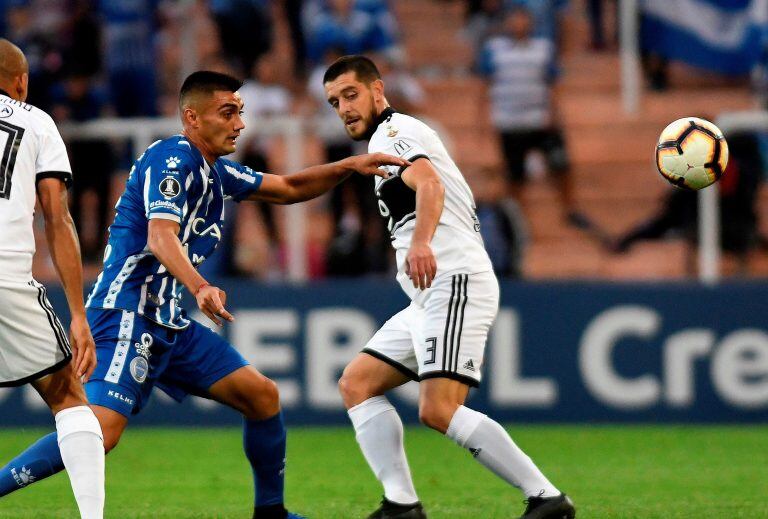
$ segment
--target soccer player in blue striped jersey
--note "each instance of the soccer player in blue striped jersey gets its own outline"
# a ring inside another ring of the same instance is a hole
[[[208,328],[188,318],[179,304],[184,287],[193,294],[200,310],[218,325],[235,319],[226,309],[226,293],[206,281],[196,269],[216,248],[221,238],[225,199],[293,203],[311,199],[323,193],[354,172],[369,175],[387,175],[379,166],[406,166],[409,161],[380,153],[351,157],[335,163],[311,167],[292,175],[280,176],[261,173],[221,157],[234,152],[240,131],[244,128],[241,116],[240,81],[224,74],[202,71],[191,74],[182,85],[179,101],[184,132],[153,144],[136,160],[116,209],[102,270],[85,306],[96,344],[98,365],[86,387],[87,396],[103,429],[105,450],[114,449],[131,416],[141,411],[155,385],[179,401],[188,394],[206,397],[227,405],[244,415],[244,451],[252,466],[255,485],[254,518],[297,517],[287,512],[283,502],[286,434],[280,409],[276,384],[249,365],[233,346]],[[54,473],[64,468],[52,433],[3,468],[0,475],[18,466],[44,459]],[[0,484],[0,497],[19,487]],[[38,480],[50,474],[37,474]]]

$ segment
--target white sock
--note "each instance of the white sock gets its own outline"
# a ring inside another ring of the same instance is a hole
[[[79,406],[61,410],[55,417],[59,446],[63,461],[69,476],[74,495],[79,508],[82,519],[102,519],[105,499],[105,455],[102,430],[96,417],[89,406]]]
[[[478,462],[509,483],[521,489],[526,497],[551,497],[561,494],[541,472],[532,461],[513,441],[501,425],[483,414],[463,406],[459,406],[450,423],[446,435],[462,447],[468,448]]]
[[[418,501],[404,449],[403,436],[403,424],[395,409],[385,396],[378,396],[369,399],[349,409],[348,413],[356,433],[356,438],[365,457],[378,480],[383,484],[385,498],[395,503],[406,504],[414,503]]]

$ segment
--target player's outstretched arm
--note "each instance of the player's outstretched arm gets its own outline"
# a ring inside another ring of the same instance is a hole
[[[207,283],[191,263],[178,237],[180,226],[176,221],[159,218],[151,218],[148,224],[148,245],[151,252],[177,281],[181,282],[195,297],[200,310],[218,326],[223,325],[219,317],[233,322],[234,318],[225,308],[226,296],[224,291]]]
[[[419,157],[409,168],[405,170],[401,176],[405,184],[416,192],[416,220],[410,248],[406,258],[406,272],[412,281],[415,288],[425,289],[431,287],[431,283],[437,272],[436,260],[430,246],[431,241],[439,221],[444,205],[444,187],[437,172],[428,159]]]
[[[316,197],[326,192],[355,172],[365,175],[375,175],[385,177],[389,174],[380,166],[395,166],[400,167],[409,166],[409,162],[401,158],[392,156],[382,153],[375,153],[349,157],[338,162],[310,167],[296,173],[283,176],[270,174],[264,174],[260,189],[249,196],[250,200],[282,204],[290,204],[305,201]]]
[[[96,357],[95,344],[86,317],[83,299],[83,280],[80,250],[76,228],[69,212],[66,186],[59,178],[43,178],[37,184],[37,193],[45,220],[46,236],[52,259],[64,288],[71,316],[70,340],[74,356],[74,366],[77,376],[88,378],[96,367]]]

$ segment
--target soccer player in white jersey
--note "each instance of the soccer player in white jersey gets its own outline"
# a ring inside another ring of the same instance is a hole
[[[8,40],[0,39],[0,221],[3,226],[3,238],[0,242],[0,387],[18,386],[29,383],[38,391],[55,416],[58,443],[49,448],[58,449],[68,472],[82,518],[102,518],[104,503],[104,448],[101,428],[87,401],[80,377],[89,377],[96,365],[95,346],[87,320],[83,301],[82,272],[77,234],[67,206],[67,188],[72,182],[72,173],[64,144],[54,123],[48,114],[25,102],[28,89],[28,64],[22,51]],[[52,257],[64,287],[71,316],[69,339],[47,298],[45,287],[33,279],[31,269],[35,246],[33,230],[33,218],[36,199],[39,203],[45,218],[45,230]],[[8,474],[0,474],[0,484],[23,485],[35,478],[40,466],[30,464]]]
[[[419,414],[421,421],[469,450],[477,461],[525,494],[529,503],[522,517],[556,519],[576,517],[571,499],[556,489],[495,420],[463,405],[470,387],[479,386],[486,338],[498,310],[499,288],[481,238],[471,191],[436,133],[421,121],[391,109],[384,95],[384,86],[374,62],[363,56],[345,56],[331,64],[323,79],[328,102],[334,107],[351,139],[369,141],[369,152],[386,152],[409,160],[410,166],[390,168],[389,178],[376,178],[374,189],[381,215],[386,219],[397,258],[399,283],[412,301],[408,307],[390,318],[346,368],[338,385],[363,454],[384,488],[384,500],[370,518],[425,518],[425,513],[414,488],[403,446],[403,425],[397,413],[384,393],[413,379],[420,383]]]

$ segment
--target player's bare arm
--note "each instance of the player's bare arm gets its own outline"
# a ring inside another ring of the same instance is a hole
[[[180,225],[172,220],[154,218],[149,220],[148,231],[148,245],[150,250],[175,279],[182,283],[195,297],[200,310],[218,326],[222,325],[221,318],[231,322],[235,318],[225,309],[226,299],[226,293],[217,287],[208,284],[191,263],[178,237]]]
[[[375,153],[349,157],[337,162],[310,167],[296,173],[283,176],[270,174],[264,174],[260,189],[248,198],[251,200],[282,204],[290,204],[304,201],[317,197],[331,189],[352,174],[356,172],[363,175],[387,177],[388,173],[379,167],[388,165],[403,167],[410,164],[407,160],[382,153]]]
[[[86,317],[83,298],[83,277],[79,243],[75,226],[69,211],[66,186],[59,178],[44,178],[37,183],[37,193],[44,217],[46,237],[53,261],[65,291],[71,317],[70,340],[74,356],[74,366],[77,376],[88,378],[96,367],[96,357],[95,344]]]
[[[404,171],[401,177],[404,183],[416,192],[416,220],[410,248],[406,260],[406,272],[412,281],[415,288],[424,289],[430,287],[437,271],[436,260],[430,245],[443,209],[444,201],[444,187],[437,172],[430,161],[425,158],[420,158]]]

